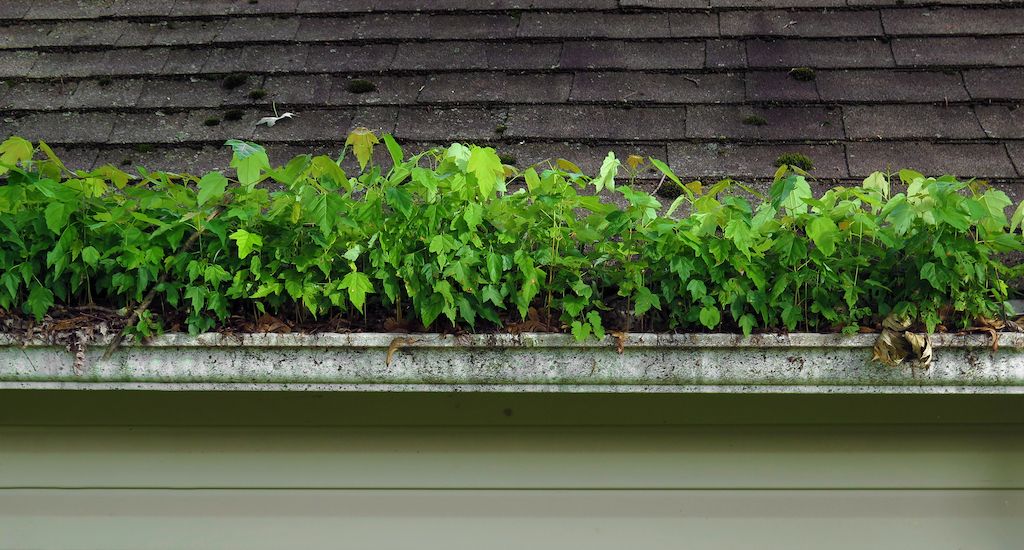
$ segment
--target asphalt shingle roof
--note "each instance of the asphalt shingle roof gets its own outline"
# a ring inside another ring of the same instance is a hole
[[[80,167],[110,162],[199,171],[226,164],[225,138],[244,138],[264,143],[277,160],[304,150],[337,152],[350,128],[360,125],[391,133],[411,148],[460,140],[491,143],[523,164],[562,155],[594,170],[606,151],[655,155],[686,176],[769,177],[773,160],[783,152],[805,152],[814,159],[819,178],[851,179],[878,169],[903,167],[995,179],[1014,191],[1024,175],[1024,13],[1024,3],[989,0],[912,1],[860,0],[237,0],[151,2],[139,0],[0,1],[0,133],[46,140]],[[299,116],[270,128],[254,124],[273,107]],[[368,80],[375,89],[359,93],[352,80]]]

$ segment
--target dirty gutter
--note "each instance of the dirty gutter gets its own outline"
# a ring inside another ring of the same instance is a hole
[[[1024,394],[1024,334],[1001,334],[996,352],[988,335],[933,335],[934,365],[926,370],[887,366],[870,362],[875,335],[792,334],[743,336],[724,334],[633,334],[626,337],[620,354],[614,338],[576,342],[571,336],[558,334],[509,334],[463,335],[354,333],[326,334],[163,335],[144,343],[126,343],[107,361],[102,359],[106,338],[85,345],[84,358],[76,368],[76,355],[65,345],[36,340],[24,342],[11,335],[0,334],[0,389],[68,389],[192,391],[507,392],[725,393]]]

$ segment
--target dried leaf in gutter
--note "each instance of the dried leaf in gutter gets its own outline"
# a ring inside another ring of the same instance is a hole
[[[889,366],[896,366],[902,363],[912,351],[910,345],[904,337],[903,333],[886,328],[879,335],[874,345],[872,361],[878,361]]]
[[[929,334],[918,334],[907,331],[912,324],[912,320],[905,317],[898,317],[890,315],[882,322],[883,328],[874,345],[872,361],[878,361],[889,366],[895,366],[908,362],[911,367],[930,368],[932,361],[932,348]]]
[[[403,337],[400,337],[393,339],[387,351],[386,358],[386,366],[390,366],[394,353],[404,346],[414,344],[417,340],[413,338]]]
[[[930,368],[932,363],[932,348],[929,334],[919,334],[908,332],[902,335],[910,345],[912,353],[912,360],[915,362],[914,366],[926,369]]]

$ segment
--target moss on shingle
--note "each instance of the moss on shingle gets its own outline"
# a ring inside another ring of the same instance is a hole
[[[798,67],[790,70],[789,73],[795,80],[802,82],[808,82],[816,80],[816,73],[813,68],[805,67]]]
[[[364,79],[350,79],[346,85],[346,90],[351,93],[358,94],[366,93],[374,91],[377,89],[376,85],[371,81]]]
[[[801,169],[805,171],[809,171],[813,170],[814,166],[812,159],[806,155],[799,153],[784,153],[777,158],[774,163],[774,167],[780,167],[783,165],[793,166]]]
[[[248,75],[240,73],[234,73],[225,77],[222,83],[223,89],[231,90],[239,87],[245,84],[248,79]]]

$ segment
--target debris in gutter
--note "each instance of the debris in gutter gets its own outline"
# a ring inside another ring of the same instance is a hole
[[[872,361],[878,361],[889,366],[898,366],[902,364],[907,364],[913,368],[930,369],[932,362],[932,348],[929,334],[917,334],[909,331],[913,321],[907,317],[900,317],[890,314],[882,323],[883,328],[874,345]]]

